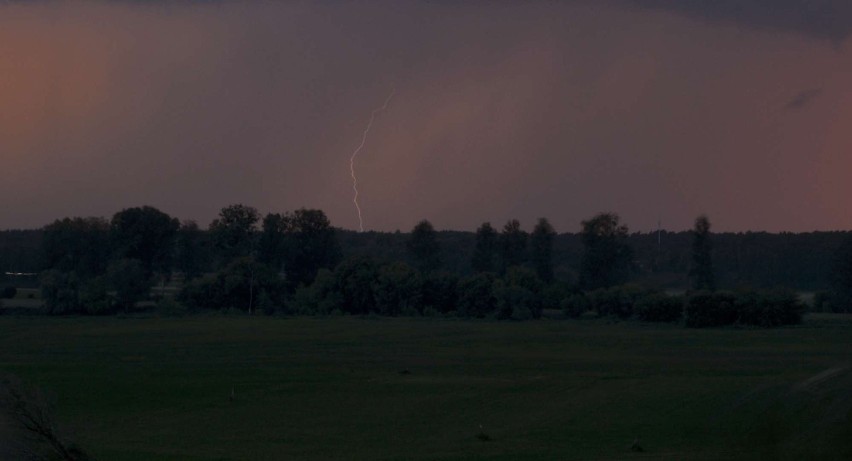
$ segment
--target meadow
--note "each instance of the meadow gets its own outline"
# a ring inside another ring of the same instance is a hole
[[[77,441],[99,460],[427,460],[673,459],[678,460],[751,459],[851,459],[852,451],[852,317],[811,313],[800,326],[774,329],[686,329],[681,326],[593,319],[504,322],[414,318],[303,318],[203,315],[175,318],[0,316],[0,372],[12,373],[47,392],[56,401],[56,416]]]

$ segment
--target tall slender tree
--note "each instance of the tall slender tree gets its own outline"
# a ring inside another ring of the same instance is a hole
[[[286,256],[287,248],[288,233],[292,231],[292,218],[286,214],[270,213],[263,218],[262,225],[262,229],[258,244],[258,260],[277,271],[281,270]]]
[[[702,215],[696,219],[692,233],[693,234],[692,253],[692,263],[689,270],[689,274],[692,288],[696,290],[715,290],[715,280],[711,256],[712,248],[712,244],[710,234],[710,222],[706,216]]]
[[[582,238],[584,250],[581,260],[580,285],[587,290],[610,287],[627,281],[632,267],[632,251],[626,242],[628,231],[627,226],[620,223],[620,217],[614,213],[601,213],[588,220],[582,222]]]
[[[437,234],[432,225],[428,220],[421,220],[413,229],[407,244],[407,248],[414,262],[415,267],[423,272],[428,272],[436,270],[440,267],[441,262],[440,253],[440,246],[437,240]]]
[[[497,242],[497,232],[489,222],[485,222],[476,230],[476,242],[474,252],[471,261],[471,266],[474,272],[495,272],[495,254]]]
[[[540,218],[531,235],[531,258],[537,274],[540,279],[548,284],[554,280],[553,260],[553,244],[556,233],[552,226],[546,218]]]
[[[177,270],[183,272],[185,280],[191,280],[201,275],[206,266],[207,258],[207,249],[204,248],[203,234],[196,222],[191,220],[187,220],[182,223],[178,231],[176,238],[176,245],[175,266]]]
[[[501,272],[505,273],[508,268],[520,265],[524,263],[526,256],[527,242],[528,234],[521,229],[520,223],[516,218],[506,223],[500,236]]]

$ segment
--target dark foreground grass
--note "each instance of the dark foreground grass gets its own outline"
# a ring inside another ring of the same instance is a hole
[[[852,451],[852,322],[841,317],[810,317],[804,326],[772,330],[691,330],[678,327],[595,321],[538,321],[522,323],[410,319],[197,317],[166,319],[0,317],[0,371],[10,372],[56,396],[58,417],[100,461],[148,460],[429,459],[555,460],[560,459],[851,459]],[[642,451],[632,450],[636,438]]]

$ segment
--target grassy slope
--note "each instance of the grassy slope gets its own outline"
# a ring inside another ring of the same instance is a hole
[[[0,371],[10,371],[56,395],[59,418],[75,429],[77,438],[101,460],[462,459],[804,459],[842,459],[852,457],[852,369],[842,368],[824,379],[806,381],[822,371],[852,363],[852,322],[841,317],[815,316],[803,327],[773,330],[688,330],[673,326],[591,321],[545,321],[513,323],[412,319],[190,317],[179,319],[0,317]],[[644,453],[629,451],[635,437],[640,437]],[[481,430],[493,439],[485,442],[475,438]]]

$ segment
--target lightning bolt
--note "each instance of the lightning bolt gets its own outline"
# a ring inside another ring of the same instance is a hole
[[[388,105],[395,93],[395,88],[391,88],[391,92],[384,102],[382,106],[373,110],[368,123],[362,135],[362,139],[360,144],[351,155],[350,160],[350,171],[353,182],[353,189],[354,193],[353,202],[357,211],[360,231],[364,232],[362,213],[358,200],[359,193],[357,186],[357,179],[355,171],[355,158],[365,145],[367,137],[377,114],[381,113],[387,109]]]

